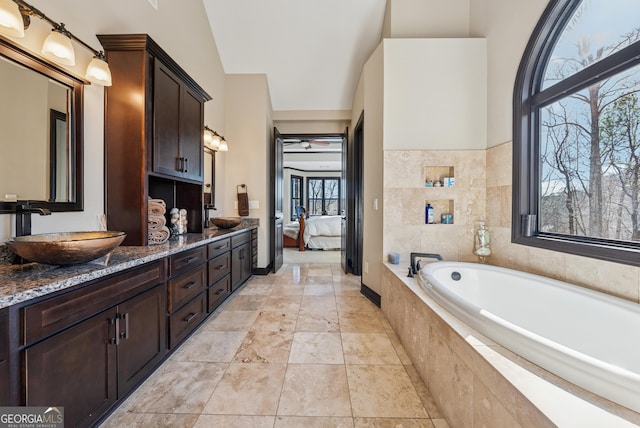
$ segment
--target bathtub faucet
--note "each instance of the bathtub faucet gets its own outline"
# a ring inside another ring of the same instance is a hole
[[[413,275],[417,274],[420,269],[420,259],[418,259],[416,263],[416,258],[429,258],[439,260],[443,260],[442,256],[438,254],[432,253],[426,253],[410,252],[410,271]]]

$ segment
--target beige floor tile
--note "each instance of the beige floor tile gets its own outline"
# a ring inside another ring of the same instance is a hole
[[[373,313],[367,312],[339,312],[338,313],[341,332],[358,332],[362,333],[373,332],[378,332],[383,333],[384,329],[379,319]]]
[[[325,296],[305,295],[303,296],[301,301],[300,312],[311,313],[317,313],[336,312],[337,310],[335,296],[333,294]]]
[[[393,346],[386,333],[341,333],[343,346],[344,358],[346,364],[376,364],[401,365],[401,362]]]
[[[355,297],[362,295],[361,294],[359,286],[347,285],[343,285],[335,282],[334,287],[334,292],[336,296]]]
[[[344,365],[288,364],[287,370],[278,408],[278,415],[307,416],[351,416],[351,408],[349,398],[349,390]]]
[[[227,331],[248,331],[258,316],[258,311],[235,311],[223,310],[216,315],[215,318],[210,319],[204,324],[203,328],[208,330]],[[235,299],[236,296],[232,297]]]
[[[289,363],[306,364],[344,364],[344,360],[342,348],[340,333],[310,332],[295,332],[289,358]]]
[[[272,287],[270,295],[273,296],[302,296],[304,293],[304,284],[280,284]]]
[[[354,418],[355,428],[435,428],[430,419],[417,419],[395,418]]]
[[[238,295],[267,295],[271,294],[272,289],[274,285],[270,283],[257,283],[251,282],[243,287],[242,289],[238,291]]]
[[[176,428],[174,427],[189,428],[194,427],[198,418],[198,414],[190,414],[142,413],[116,412],[99,427],[104,428],[120,428],[124,427],[139,428],[151,427],[158,428]]]
[[[268,296],[256,295],[244,295],[238,294],[225,305],[223,311],[254,311],[258,310],[262,307],[266,300]]]
[[[201,329],[191,336],[174,354],[171,358],[176,361],[211,362],[231,362],[238,349],[243,341],[246,333],[244,332],[217,331],[213,330]]]
[[[214,389],[221,379],[228,365],[227,363],[210,363],[167,361],[162,368],[151,377],[141,387],[142,391],[137,395],[138,399],[130,408],[130,412],[167,413],[197,413],[201,412]]]
[[[193,428],[273,428],[275,416],[248,416],[226,415],[207,415],[203,414],[198,418],[196,423]]]
[[[266,311],[280,311],[295,312],[299,311],[301,302],[302,296],[298,295],[294,296],[276,296],[270,295],[265,301],[262,309]]]
[[[446,419],[442,418],[443,419],[432,419],[432,421],[434,425],[435,428],[449,428],[449,424],[447,423]]]
[[[427,418],[428,416],[403,366],[399,365],[378,366],[370,365],[346,365],[353,412],[354,417],[416,418]]]
[[[329,311],[322,313],[309,313],[301,311],[297,317],[297,321],[295,329],[298,332],[322,332],[337,333],[340,331],[337,311]]]
[[[445,418],[437,406],[433,397],[415,368],[413,365],[408,365],[404,367],[415,388],[418,395],[430,418]]]
[[[337,296],[336,298],[337,308],[339,312],[346,312],[350,311],[363,312],[369,312],[376,315],[379,310],[374,304],[365,297],[361,295],[358,296]]]
[[[327,276],[331,277],[332,275],[332,269],[330,264],[310,264],[307,273],[308,276]]]
[[[246,336],[233,360],[234,362],[251,363],[287,363],[293,337],[293,332],[279,332],[249,331]]]
[[[354,426],[352,417],[313,417],[277,416],[275,423],[274,428],[353,428]]]
[[[386,327],[383,321],[383,328],[385,331],[403,365],[410,365],[413,363],[405,350],[396,334],[392,331],[390,332]]]
[[[311,274],[307,276],[305,283],[305,287],[312,286],[333,286],[333,277],[330,275],[322,275],[324,276],[316,275],[311,275]]]
[[[286,364],[271,364],[231,363],[204,408],[202,414],[261,415],[275,415],[278,404],[278,400],[282,387],[286,368]]]
[[[329,284],[306,284],[304,290],[303,294],[309,296],[329,296],[333,297],[335,295],[335,291],[333,285]]]
[[[298,318],[297,311],[271,311],[263,310],[258,313],[257,317],[250,329],[252,331],[295,331],[297,316]]]

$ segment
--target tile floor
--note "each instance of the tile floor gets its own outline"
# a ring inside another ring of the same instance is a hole
[[[285,264],[276,275],[255,276],[231,297],[142,385],[104,422],[103,427],[268,427],[273,428],[360,427],[417,427],[444,428],[448,426],[381,311],[360,294],[359,277],[343,274],[338,264]]]

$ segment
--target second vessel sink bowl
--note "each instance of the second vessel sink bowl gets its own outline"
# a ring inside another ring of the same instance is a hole
[[[29,261],[54,265],[68,265],[84,263],[101,257],[109,253],[125,239],[127,233],[116,231],[92,231],[88,232],[71,232],[40,234],[14,237],[5,244],[20,256]]]
[[[224,229],[229,229],[235,227],[239,225],[241,221],[241,218],[237,217],[216,217],[212,219],[211,220],[212,223],[219,228]]]

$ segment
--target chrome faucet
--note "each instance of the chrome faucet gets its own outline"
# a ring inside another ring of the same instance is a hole
[[[36,213],[42,216],[51,215],[51,211],[45,208],[34,207],[30,205],[30,201],[19,201],[16,205],[16,236],[23,236],[31,234],[31,213]]]
[[[438,254],[432,253],[424,253],[412,252],[410,254],[410,258],[409,277],[411,277],[416,274],[417,274],[420,269],[420,259],[416,260],[417,257],[430,258],[438,260],[443,260],[442,256]]]

